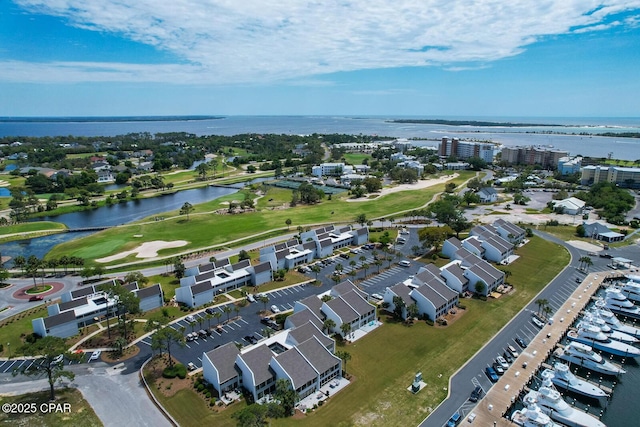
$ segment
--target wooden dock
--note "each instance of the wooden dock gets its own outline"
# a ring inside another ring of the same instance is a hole
[[[519,393],[525,390],[525,386],[552,352],[566,331],[589,302],[602,283],[604,279],[611,276],[601,272],[588,274],[583,281],[555,314],[553,324],[546,324],[512,364],[487,393],[472,412],[476,414],[476,418],[470,425],[483,426],[499,426],[512,427],[514,424],[503,416],[509,408],[518,398]],[[526,361],[527,367],[522,367]],[[468,424],[465,419],[464,425]]]

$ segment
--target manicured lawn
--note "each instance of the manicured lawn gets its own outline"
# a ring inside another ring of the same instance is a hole
[[[0,412],[0,424],[5,425],[37,427],[58,427],[77,426],[90,427],[103,425],[92,408],[77,389],[71,388],[64,388],[56,390],[56,399],[55,404],[68,404],[71,412],[57,412],[54,410],[44,413],[39,411],[29,414],[12,414],[10,415]],[[0,397],[0,403],[6,403],[29,404],[35,403],[38,409],[40,405],[49,403],[49,391],[33,393],[21,395]]]
[[[361,165],[365,159],[371,159],[371,155],[370,154],[360,153],[345,153],[343,156],[345,159],[347,163],[355,165]]]
[[[424,205],[436,194],[444,190],[444,183],[422,190],[405,191],[386,195],[374,201],[348,203],[336,197],[316,205],[299,205],[294,208],[270,211],[268,210],[237,215],[217,215],[210,212],[221,207],[218,200],[198,205],[188,221],[176,211],[167,213],[167,220],[160,222],[138,223],[107,230],[57,246],[50,252],[49,256],[58,257],[64,254],[76,256],[91,260],[134,248],[145,241],[160,240],[186,240],[190,243],[182,248],[162,250],[160,255],[168,255],[186,250],[216,246],[237,239],[256,235],[267,230],[278,229],[286,231],[285,219],[292,219],[292,227],[317,224],[353,221],[358,214],[363,213],[370,219],[389,216],[400,211],[415,209]],[[473,174],[463,173],[453,181],[459,184]],[[132,235],[142,234],[145,239],[133,239]]]
[[[4,241],[10,240],[12,237],[16,239],[24,239],[26,234],[40,234],[44,232],[61,232],[67,228],[64,224],[50,221],[44,221],[40,222],[30,222],[0,227],[0,238]],[[18,236],[8,236],[12,234],[18,234]],[[8,237],[3,240],[3,235]]]
[[[0,354],[4,357],[8,357],[10,352],[12,357],[19,354],[19,350],[23,343],[21,336],[25,336],[33,332],[31,320],[37,318],[47,316],[47,310],[43,304],[34,303],[35,308],[11,317],[0,322],[0,341],[3,345],[4,349]]]

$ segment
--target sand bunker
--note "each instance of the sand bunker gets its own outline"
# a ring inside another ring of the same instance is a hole
[[[166,241],[156,241],[146,242],[134,249],[129,251],[125,251],[114,255],[98,259],[96,259],[96,262],[105,263],[125,258],[132,254],[137,254],[135,258],[152,258],[158,256],[158,251],[164,249],[180,247],[187,245],[189,242],[182,240],[168,242]]]
[[[450,180],[455,178],[459,176],[459,174],[455,173],[452,175],[446,175],[439,178],[423,180],[420,180],[413,184],[403,184],[388,188],[384,188],[378,194],[377,192],[377,197],[369,197],[354,199],[347,199],[347,202],[364,202],[374,200],[387,194],[410,190],[417,190],[427,188]]]

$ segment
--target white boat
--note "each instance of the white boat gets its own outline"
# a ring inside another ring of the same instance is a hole
[[[526,408],[514,411],[511,417],[511,421],[515,424],[522,427],[561,427],[560,425],[553,422],[548,415],[545,414],[536,403],[534,398],[530,401],[525,401]]]
[[[632,345],[613,340],[603,333],[601,331],[597,326],[591,325],[581,325],[581,327],[577,329],[572,329],[567,332],[567,338],[574,341],[589,345],[595,349],[600,350],[619,357],[630,357],[634,358],[640,356],[640,350]]]
[[[640,308],[636,306],[630,301],[616,288],[608,288],[605,292],[605,307],[614,313],[629,317],[636,319],[640,319]]]
[[[625,284],[619,287],[620,290],[625,297],[633,302],[640,303],[640,284],[633,281],[630,281]]]
[[[610,338],[614,340],[629,344],[636,344],[640,341],[635,337],[626,333],[614,330],[602,319],[590,313],[586,313],[582,320],[578,323],[577,327],[579,328],[583,325],[592,325],[599,328],[602,332]]]
[[[600,355],[594,352],[590,346],[578,342],[572,341],[567,344],[563,349],[559,349],[556,353],[557,357],[562,360],[570,363],[601,374],[616,376],[625,373],[626,371],[616,364],[606,360]]]
[[[567,390],[572,392],[598,401],[602,407],[604,406],[609,395],[605,391],[590,383],[575,376],[570,370],[569,366],[563,363],[556,362],[551,369],[545,369],[541,375],[543,379],[549,378],[558,389],[563,390]]]
[[[606,324],[614,330],[620,331],[638,338],[640,338],[640,329],[623,323],[615,316],[616,315],[605,307],[605,303],[603,299],[599,299],[596,303],[596,306],[591,309],[591,312],[597,314],[600,318],[604,320]]]
[[[537,404],[544,413],[550,416],[551,419],[560,423],[568,427],[606,427],[606,425],[593,416],[568,405],[553,385],[550,380],[546,379],[538,391],[531,390],[525,398],[535,398]]]

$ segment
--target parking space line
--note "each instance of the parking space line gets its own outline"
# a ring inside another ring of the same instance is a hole
[[[28,361],[26,359],[21,362],[23,363],[20,363],[20,364],[17,368],[23,367],[21,366]]]
[[[4,373],[6,373],[16,362],[17,361],[13,361],[3,372]]]
[[[201,362],[202,362],[202,359],[199,357],[196,358]]]
[[[232,323],[238,327],[239,328],[240,328],[243,326],[241,325],[235,321],[232,321],[234,322],[230,322]]]
[[[31,367],[35,362],[35,360],[33,360],[25,369],[25,370],[29,370]]]
[[[239,320],[246,324],[249,324],[247,321],[242,318],[239,319]]]
[[[9,362],[8,360],[1,363],[3,364],[0,364],[0,369],[2,369],[2,368],[5,364]]]
[[[230,326],[230,323],[228,323],[224,326],[231,328],[229,329],[236,330],[234,328]],[[224,331],[224,328],[223,329]]]

